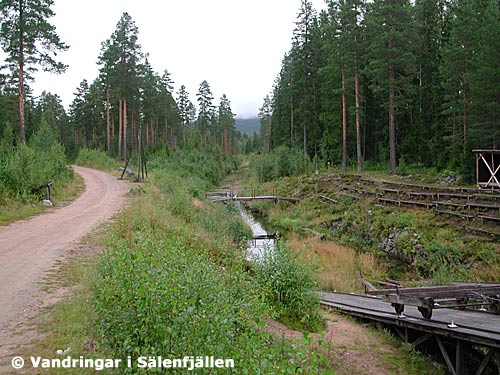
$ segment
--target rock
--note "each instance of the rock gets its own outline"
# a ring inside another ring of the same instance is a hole
[[[53,205],[53,203],[49,200],[43,200],[42,202],[42,206],[47,207],[52,207]]]

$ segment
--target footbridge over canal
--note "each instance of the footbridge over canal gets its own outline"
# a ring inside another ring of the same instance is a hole
[[[244,202],[253,201],[272,200],[276,202],[281,201],[286,201],[294,203],[300,202],[300,198],[292,197],[288,197],[279,195],[274,192],[268,195],[260,195],[256,194],[255,190],[252,190],[251,194],[243,196],[238,196],[235,191],[231,190],[223,190],[215,192],[207,192],[205,196],[215,202],[240,201]]]

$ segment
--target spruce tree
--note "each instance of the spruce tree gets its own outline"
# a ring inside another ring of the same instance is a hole
[[[268,94],[264,99],[262,107],[259,110],[259,116],[261,125],[260,129],[261,147],[261,151],[265,153],[270,152],[270,135],[272,112],[273,112],[272,107],[272,102]]]
[[[213,121],[215,108],[213,104],[213,95],[211,91],[210,86],[206,80],[205,80],[200,84],[198,93],[196,94],[199,108],[198,113],[198,120],[197,118],[198,127],[202,127],[202,137],[204,150],[206,150],[207,142],[207,131],[211,126]]]
[[[397,115],[406,112],[412,95],[412,87],[411,83],[414,72],[414,55],[411,48],[413,44],[414,32],[412,28],[413,22],[411,14],[411,5],[409,0],[375,0],[369,7],[369,11],[366,16],[366,56],[367,62],[365,73],[370,77],[372,90],[387,98],[386,105],[388,117],[389,143],[389,164],[391,172],[396,172],[397,165],[396,146],[396,131]]]
[[[490,149],[498,149],[500,146],[500,14],[498,1],[494,0],[488,0],[479,30],[479,40],[473,61],[474,67],[467,77],[470,84],[471,92],[472,122],[470,130],[471,144],[474,148]]]

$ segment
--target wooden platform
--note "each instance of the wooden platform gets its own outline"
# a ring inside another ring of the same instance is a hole
[[[385,302],[378,298],[374,297],[341,293],[320,292],[321,304],[347,314],[400,327],[406,327],[428,333],[437,334],[499,349],[500,345],[500,316],[477,311],[463,311],[456,309],[443,309],[435,310],[431,320],[423,319],[416,307],[405,306],[404,319],[397,315],[390,303]],[[459,327],[456,328],[448,328],[452,321]]]
[[[248,196],[244,197],[228,196],[224,197],[216,198],[213,199],[214,202],[237,201],[249,201],[268,200],[283,201],[287,201],[295,203],[300,202],[300,198],[288,197],[279,196],[275,196],[269,195],[271,196]]]

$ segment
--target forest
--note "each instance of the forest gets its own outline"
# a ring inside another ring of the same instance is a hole
[[[67,67],[54,59],[56,52],[68,49],[45,18],[54,15],[46,1],[41,4],[27,2],[24,12],[24,22],[11,29],[7,27],[9,20],[16,22],[21,17],[16,9],[2,5],[2,45],[7,56],[0,82],[0,133],[4,138],[12,133],[16,143],[24,143],[39,129],[43,119],[57,135],[69,156],[74,157],[80,148],[97,148],[105,151],[108,155],[126,160],[137,148],[139,128],[142,128],[142,140],[145,146],[153,148],[160,144],[166,147],[184,146],[217,147],[225,154],[236,153],[237,149],[234,114],[232,113],[230,100],[224,94],[216,107],[210,85],[206,80],[202,82],[196,95],[198,107],[192,103],[184,85],[174,94],[173,82],[167,69],[161,73],[155,72],[148,61],[148,54],[143,52],[138,40],[139,31],[134,21],[128,13],[124,12],[112,35],[102,42],[98,61],[99,75],[91,82],[85,77],[75,90],[74,98],[67,112],[57,94],[44,91],[39,97],[33,97],[29,84],[33,79],[33,74],[41,66],[46,70],[62,73]],[[20,49],[19,31],[24,33],[24,50]],[[38,43],[47,43],[47,51],[38,51]]]
[[[69,156],[75,157],[79,148],[98,148],[124,160],[137,148],[137,136],[141,127],[145,147],[173,146],[215,147],[225,154],[256,151],[265,152],[283,145],[300,149],[310,158],[341,166],[344,171],[350,166],[357,169],[386,168],[395,173],[399,164],[455,170],[468,180],[473,177],[474,159],[471,149],[497,149],[500,136],[500,47],[499,6],[496,0],[415,0],[368,1],[362,0],[328,1],[327,9],[317,13],[309,0],[301,0],[290,49],[283,58],[281,69],[259,112],[261,127],[259,138],[237,133],[229,99],[224,94],[216,106],[209,82],[201,82],[193,104],[184,85],[175,94],[171,76],[167,70],[160,73],[154,71],[138,40],[139,31],[130,14],[124,13],[109,38],[102,42],[98,61],[99,75],[93,81],[83,78],[67,111],[56,93],[44,92],[37,98],[32,95],[29,84],[38,67],[58,73],[65,71],[65,65],[55,59],[57,51],[68,49],[47,20],[53,13],[49,5],[32,3],[24,11],[24,24],[16,24],[19,14],[8,1],[2,7],[2,47],[7,56],[0,80],[0,136],[9,139],[11,132],[21,144],[39,129],[43,118],[56,134]],[[40,42],[47,47],[46,53],[36,48]]]
[[[290,50],[284,57],[271,93],[265,98],[261,109],[263,148],[267,149],[282,145],[302,148],[304,153],[346,168],[351,165],[359,170],[382,163],[395,173],[399,163],[455,170],[469,180],[473,177],[474,159],[471,149],[498,149],[500,137],[500,33],[498,0],[469,0],[376,0],[372,1],[356,0],[328,1],[328,10],[317,14],[309,0],[302,0]]]
[[[54,180],[55,210],[60,211],[93,188],[68,165],[88,167],[125,187],[119,213],[81,240],[81,249],[60,249],[71,254],[52,268],[43,292],[56,295],[63,287],[69,291],[30,323],[30,329],[42,331],[44,337],[26,346],[49,357],[59,352],[105,358],[124,358],[146,354],[179,356],[207,354],[234,359],[239,367],[234,373],[277,374],[372,373],[359,365],[373,365],[377,373],[442,374],[442,367],[421,354],[409,342],[397,344],[388,329],[371,329],[321,309],[319,290],[362,294],[361,280],[390,280],[380,285],[444,285],[456,282],[497,283],[500,269],[497,192],[469,188],[475,175],[473,149],[499,149],[500,137],[500,1],[494,0],[326,0],[326,9],[316,12],[310,0],[296,0],[298,10],[290,45],[258,113],[260,133],[238,132],[230,98],[224,94],[217,100],[207,79],[192,97],[183,84],[176,92],[170,71],[156,72],[139,41],[139,28],[130,14],[124,11],[110,36],[98,46],[97,77],[83,77],[67,109],[58,94],[45,91],[36,97],[31,86],[39,68],[59,75],[68,68],[58,56],[69,48],[51,23],[54,0],[1,0],[0,5],[0,44],[5,58],[0,68],[0,225],[8,224],[41,212],[41,197]],[[244,217],[245,212],[273,230],[264,235],[273,239],[272,250],[265,246],[259,261],[247,256],[249,243],[259,238]],[[131,160],[135,168],[140,150],[145,149],[150,175],[117,182],[118,169]],[[208,199],[212,196],[256,201],[243,205]],[[499,308],[498,295],[487,297],[489,312]],[[334,330],[350,342],[338,342],[330,335]],[[152,373],[128,367],[125,374]],[[474,351],[491,361],[494,352]],[[239,122],[254,130],[255,119]],[[454,306],[465,310],[466,297]],[[10,257],[19,263],[17,247]],[[209,368],[198,373],[214,374]]]

